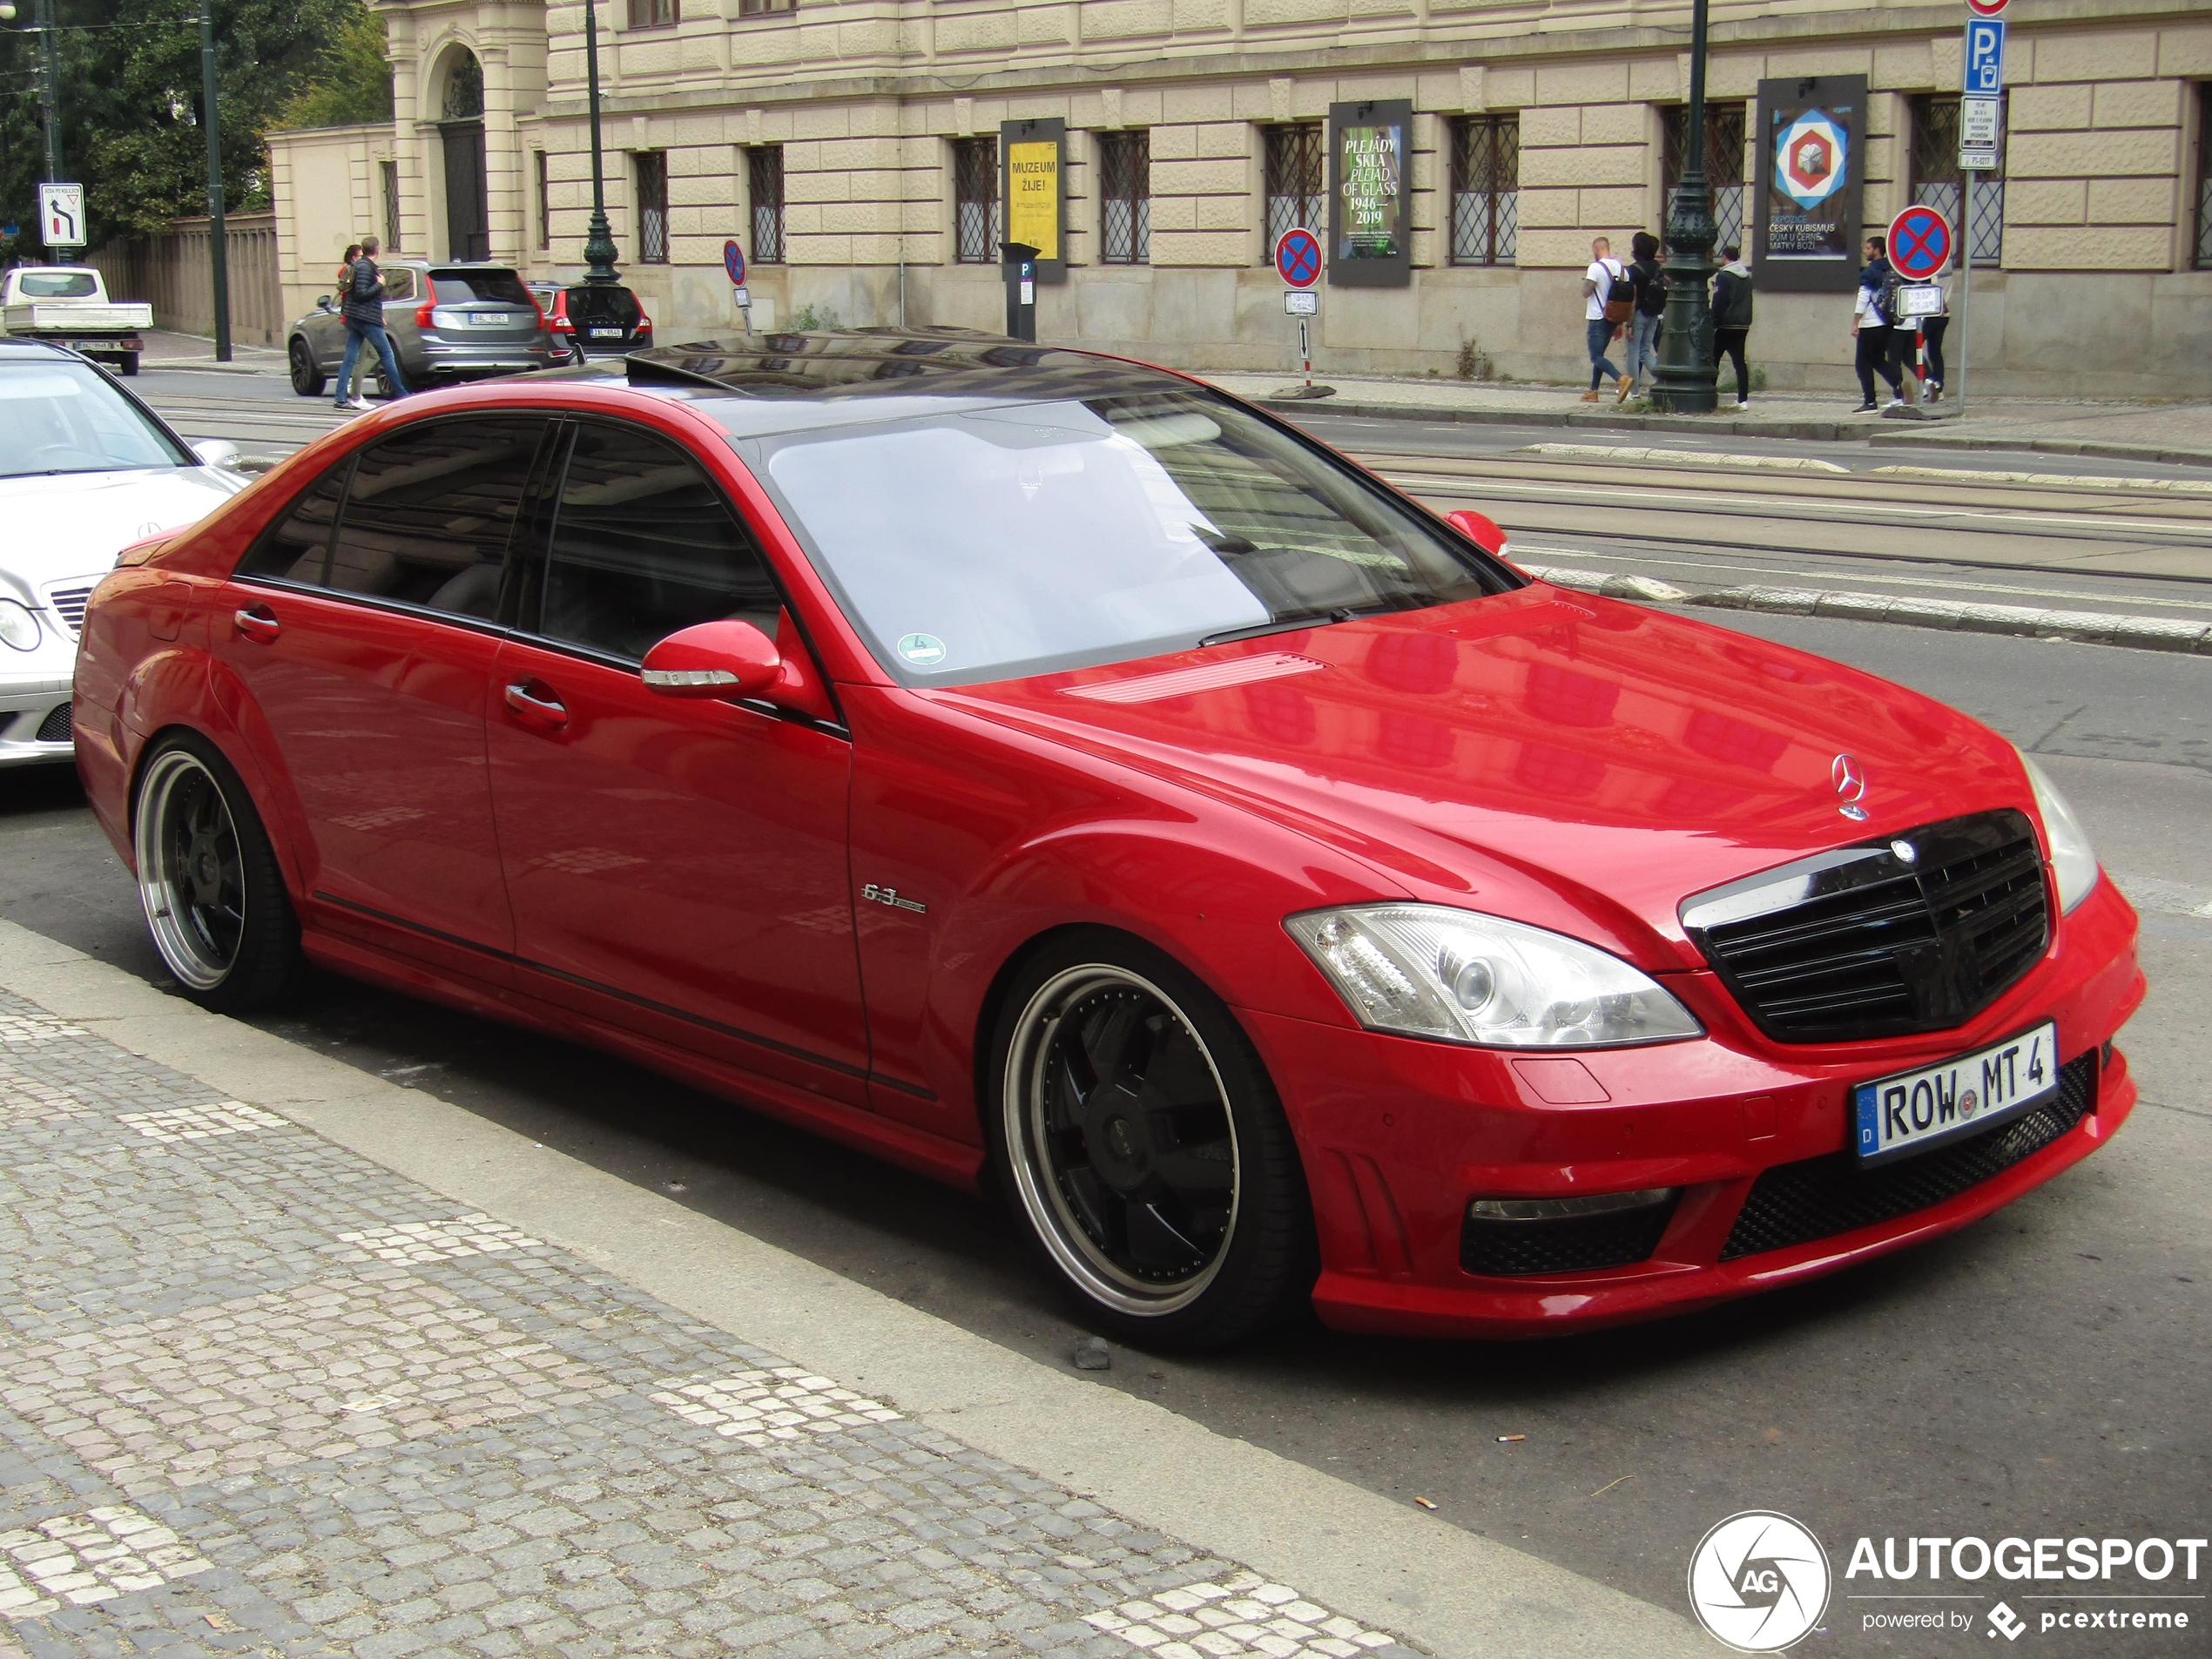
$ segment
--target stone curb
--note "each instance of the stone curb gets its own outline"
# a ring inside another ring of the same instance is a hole
[[[2055,639],[2184,654],[2212,655],[2212,623],[2125,615],[1950,601],[1843,590],[1750,586],[1695,590],[1649,577],[1568,568],[1521,564],[1524,573],[1559,587],[1649,604],[1676,604],[1883,623],[1936,630]]]
[[[1858,421],[1809,420],[1761,421],[1723,417],[1551,410],[1461,409],[1332,399],[1319,407],[1328,413],[1369,418],[1466,424],[1572,428],[1611,431],[1682,431],[1756,438],[2045,453],[2182,465],[2212,465],[2212,450],[2075,440],[1932,432],[1916,423],[1911,431],[1882,427],[1877,415]],[[1318,407],[1307,401],[1261,395],[1246,401],[1278,413],[1293,414]]]

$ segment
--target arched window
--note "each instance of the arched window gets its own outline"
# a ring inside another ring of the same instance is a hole
[[[448,61],[441,118],[448,121],[480,119],[484,112],[483,78],[481,66],[475,55],[464,47],[455,47]]]

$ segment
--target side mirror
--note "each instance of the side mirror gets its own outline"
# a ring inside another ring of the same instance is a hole
[[[325,312],[330,312],[333,308],[333,298],[329,293],[318,296],[315,303],[319,310]]]
[[[1460,509],[1448,515],[1447,522],[1494,556],[1510,560],[1510,543],[1506,533],[1494,520],[1480,513],[1469,509]]]
[[[648,651],[640,671],[645,686],[666,696],[695,698],[759,698],[777,685],[784,664],[775,644],[758,626],[738,620],[721,620],[693,625],[667,637]]]
[[[234,468],[240,453],[236,444],[226,439],[209,438],[193,442],[189,447],[202,463],[212,467]]]

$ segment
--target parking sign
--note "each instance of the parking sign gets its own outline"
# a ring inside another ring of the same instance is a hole
[[[1966,24],[1964,59],[1964,92],[1968,95],[1997,96],[2003,91],[2003,64],[2006,24],[2001,17],[1973,17]]]
[[[81,248],[86,244],[83,186],[80,183],[42,183],[39,187],[43,244],[49,249]]]

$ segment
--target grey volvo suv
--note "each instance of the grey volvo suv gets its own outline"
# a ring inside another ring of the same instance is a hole
[[[439,380],[472,378],[548,368],[566,361],[566,344],[556,342],[536,299],[513,269],[494,265],[396,260],[380,262],[385,285],[384,323],[409,389],[419,389]],[[338,295],[324,295],[315,311],[289,325],[287,345],[292,385],[302,396],[320,395],[341,363],[347,333]],[[382,381],[375,352],[365,347],[356,377]]]

